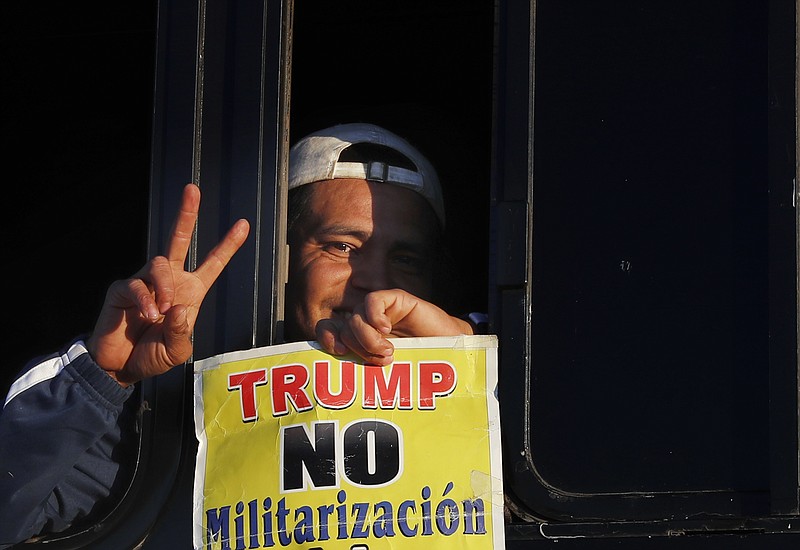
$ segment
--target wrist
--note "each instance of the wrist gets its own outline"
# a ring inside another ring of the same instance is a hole
[[[98,368],[123,388],[127,388],[132,384],[121,380],[118,375],[117,371],[107,368],[99,361],[98,344],[93,334],[84,340],[84,345],[89,355]]]

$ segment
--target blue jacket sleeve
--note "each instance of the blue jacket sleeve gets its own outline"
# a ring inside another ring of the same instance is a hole
[[[114,497],[122,475],[127,475],[119,456],[119,447],[125,430],[121,425],[123,406],[132,393],[132,388],[123,388],[96,365],[88,353],[80,339],[57,354],[29,363],[11,386],[0,417],[0,549],[38,534],[60,532],[81,519],[97,513]],[[128,440],[132,433],[125,433]]]

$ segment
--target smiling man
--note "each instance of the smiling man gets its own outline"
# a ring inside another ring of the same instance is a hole
[[[0,419],[0,548],[38,534],[63,531],[78,522],[85,525],[104,515],[125,492],[136,456],[132,393],[135,382],[161,374],[187,361],[192,355],[192,331],[206,293],[247,238],[250,223],[239,219],[193,272],[185,269],[200,204],[200,188],[191,184],[184,188],[181,206],[164,256],[154,257],[132,277],[111,284],[91,335],[75,339],[57,353],[31,361],[11,386]],[[471,324],[442,310],[433,303],[434,274],[445,216],[437,175],[426,159],[406,141],[378,126],[346,123],[305,137],[291,149],[289,226],[290,268],[287,295],[286,333],[289,340],[318,340],[326,351],[338,355],[352,351],[370,363],[385,365],[393,361],[393,347],[387,338],[398,336],[443,336],[474,333]]]
[[[451,316],[431,302],[433,297],[435,262],[440,258],[441,232],[445,221],[441,190],[436,172],[427,160],[405,140],[382,128],[367,124],[346,124],[325,129],[304,138],[292,148],[290,156],[290,200],[289,224],[290,266],[286,300],[287,304],[286,335],[291,340],[317,339],[329,353],[343,354],[351,350],[370,363],[382,365],[393,362],[393,348],[386,336],[443,336],[473,333],[471,325],[462,319]]]

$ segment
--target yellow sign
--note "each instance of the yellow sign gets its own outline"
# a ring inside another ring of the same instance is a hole
[[[314,342],[293,343],[225,354],[195,363],[195,424],[199,447],[196,465],[194,504],[194,547],[205,550],[219,549],[292,548],[332,550],[421,549],[500,549],[504,547],[502,480],[499,415],[496,397],[497,341],[494,335],[395,339],[395,362],[385,367],[363,365],[354,357],[334,357],[320,350]]]

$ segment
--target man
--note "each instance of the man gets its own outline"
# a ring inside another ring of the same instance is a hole
[[[426,159],[406,141],[378,127],[362,124],[349,124],[328,129],[306,137],[291,149],[289,174],[290,202],[289,243],[291,256],[287,294],[286,336],[291,340],[317,339],[329,353],[342,354],[350,350],[369,362],[382,365],[391,363],[393,350],[386,336],[421,336],[471,334],[473,328],[465,321],[449,315],[433,304],[434,266],[440,254],[440,233],[444,224],[444,205],[436,172]]]
[[[11,387],[0,422],[0,548],[42,532],[59,532],[84,517],[95,517],[124,490],[127,474],[117,458],[130,442],[125,404],[136,381],[161,374],[191,358],[191,334],[205,295],[248,236],[249,222],[239,219],[195,271],[186,271],[185,263],[200,205],[200,188],[187,184],[165,255],[153,258],[131,278],[112,283],[90,337],[75,341],[59,353],[29,365]],[[470,324],[445,312],[432,303],[434,267],[445,217],[436,171],[416,149],[390,131],[364,123],[332,127],[303,138],[291,149],[289,230],[290,268],[287,290],[286,334],[289,340],[317,340],[325,350],[337,356],[351,351],[370,363],[384,365],[393,361],[393,346],[387,338],[398,336],[442,336],[474,333]]]

